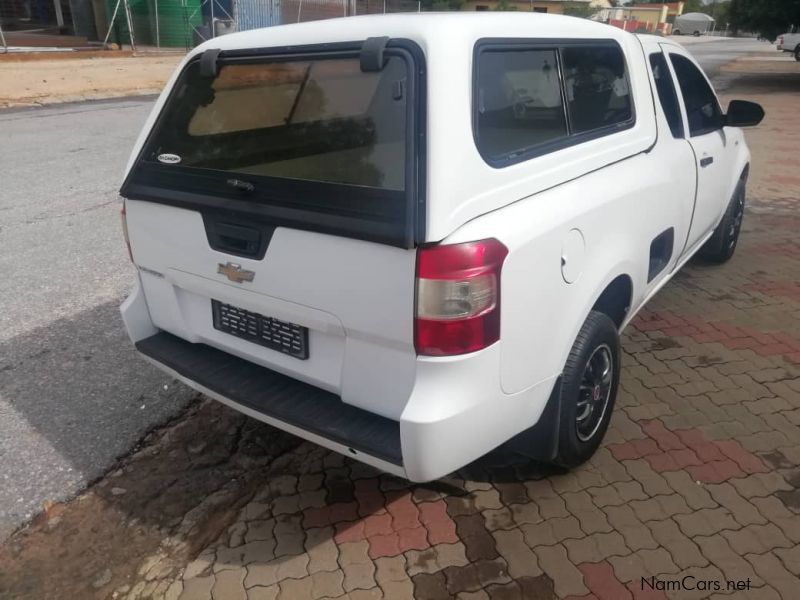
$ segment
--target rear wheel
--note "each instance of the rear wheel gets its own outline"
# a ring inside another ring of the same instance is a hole
[[[698,37],[700,36],[700,32],[698,31],[694,31],[693,34],[694,37]]]
[[[794,57],[796,61],[800,61],[800,45],[798,45],[795,49],[794,53]]]
[[[740,182],[719,225],[712,236],[699,251],[700,257],[714,263],[721,264],[729,260],[734,254],[738,241],[744,214],[745,196],[745,182]]]
[[[617,327],[611,319],[603,313],[592,311],[584,322],[567,360],[562,377],[558,445],[558,452],[553,462],[563,467],[570,468],[578,466],[590,458],[598,448],[608,427],[616,396],[620,373],[620,345]]]

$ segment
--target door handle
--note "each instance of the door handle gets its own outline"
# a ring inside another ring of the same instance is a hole
[[[710,157],[705,157],[701,158],[700,163],[700,167],[705,167],[713,163],[714,159],[715,158],[708,156]]]

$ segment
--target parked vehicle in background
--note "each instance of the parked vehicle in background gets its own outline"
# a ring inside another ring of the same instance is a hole
[[[795,60],[800,61],[800,32],[797,33],[785,33],[778,37],[777,42],[777,47],[778,51],[793,53]]]
[[[699,36],[712,30],[714,25],[715,21],[711,16],[704,13],[687,13],[675,18],[672,30],[672,35],[688,35]]]
[[[189,385],[250,416],[415,482],[443,477],[506,442],[533,457],[567,467],[579,466],[598,448],[610,420],[620,376],[620,332],[647,301],[697,252],[712,262],[726,262],[735,250],[742,221],[750,156],[740,126],[757,124],[764,114],[758,105],[734,100],[725,115],[707,78],[681,45],[586,20],[537,14],[459,14],[350,17],[236,33],[209,41],[189,54],[156,104],[133,151],[122,190],[126,237],[138,273],[134,291],[122,306],[122,319],[142,356]]]

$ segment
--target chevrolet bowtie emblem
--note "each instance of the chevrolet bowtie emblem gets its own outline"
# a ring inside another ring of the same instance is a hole
[[[218,268],[217,273],[224,275],[230,280],[237,283],[248,282],[252,282],[256,273],[252,271],[241,269],[241,265],[229,262],[223,264],[218,262]]]

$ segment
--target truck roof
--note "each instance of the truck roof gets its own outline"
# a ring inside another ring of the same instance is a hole
[[[217,37],[198,46],[190,55],[212,48],[227,50],[286,46],[363,40],[369,37],[386,36],[413,40],[425,50],[434,46],[449,46],[452,50],[463,49],[471,53],[474,42],[483,38],[596,38],[621,40],[632,35],[617,28],[586,19],[557,15],[509,12],[451,13],[425,13],[352,16],[256,29]]]

